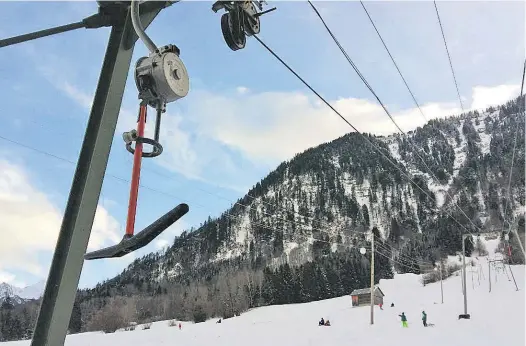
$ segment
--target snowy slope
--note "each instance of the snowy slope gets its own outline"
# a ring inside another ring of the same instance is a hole
[[[418,275],[410,274],[396,275],[393,280],[380,280],[380,286],[385,294],[383,312],[375,306],[375,325],[369,326],[369,307],[350,307],[350,296],[309,303],[258,308],[218,324],[213,320],[198,324],[183,323],[183,328],[169,327],[166,321],[156,322],[150,330],[120,331],[113,334],[89,333],[66,336],[66,346],[86,346],[90,345],[108,346],[119,345],[136,346],[159,345],[212,345],[216,346],[321,345],[361,345],[378,346],[393,345],[464,346],[468,345],[487,346],[503,345],[510,346],[521,346],[525,344],[524,327],[525,323],[524,266],[512,266],[520,290],[516,291],[512,281],[508,281],[504,273],[493,274],[492,293],[488,292],[487,277],[474,285],[468,284],[468,311],[472,316],[472,320],[457,320],[458,315],[464,311],[460,277],[455,276],[444,281],[444,304],[440,304],[440,283],[434,283],[424,287],[420,284]],[[420,319],[422,308],[428,313],[428,323],[433,323],[436,327],[424,329]],[[402,329],[397,315],[403,311],[407,314],[409,329]],[[332,327],[317,327],[317,321],[322,317],[331,321]],[[15,346],[30,345],[29,341],[6,342],[4,346]],[[388,307],[392,301],[396,304],[394,308]]]

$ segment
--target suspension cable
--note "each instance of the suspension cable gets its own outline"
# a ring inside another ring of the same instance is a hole
[[[448,48],[443,28],[441,21],[439,12],[437,6],[436,1],[434,1],[434,5],[436,12],[443,39],[448,58],[456,89],[462,111],[464,112],[464,108],[462,100],[460,94],[457,81],[456,78],[450,54]]]
[[[427,170],[431,177],[435,179],[438,184],[441,185],[440,181],[432,171],[425,161],[423,157],[418,153],[419,150],[406,133],[400,127],[376,93],[361,73],[358,68],[341,45],[338,40],[332,32],[319,12],[310,0],[308,0],[309,4],[315,12],[334,41],[340,49],[340,50],[350,64],[363,82],[374,96],[378,102],[382,107],[389,118],[400,132],[406,136],[410,145],[414,148],[414,152],[422,162],[424,166]],[[446,193],[451,200],[453,204],[457,207],[466,218],[476,229],[480,231],[480,228],[473,223],[473,222],[457,203],[446,189]],[[468,233],[472,234],[465,226],[464,229],[468,231]]]
[[[396,164],[376,145],[372,142],[364,135],[353,125],[346,119],[324,98],[300,76],[268,46],[256,35],[252,36],[270,53],[278,60],[292,73],[308,88],[324,103],[330,108],[352,128],[370,145],[390,163],[394,167],[415,186],[421,191],[429,198],[432,200],[435,200],[431,196],[416,183],[413,180],[413,179]],[[462,228],[466,230],[469,233],[473,235],[467,228],[454,218],[451,214],[446,211],[445,213]]]
[[[507,201],[511,198],[511,185],[514,165],[515,155],[516,150],[517,138],[519,126],[516,126],[515,131],[514,137],[514,141],[512,153],[512,158],[510,168],[508,183],[507,189],[507,193],[508,199],[507,197],[504,210],[504,215],[503,215],[505,222],[507,219],[506,215],[509,202]],[[523,96],[523,90],[525,78],[526,68],[526,59],[523,68],[523,72],[521,86],[520,96],[519,100],[522,104],[522,110],[518,113],[522,113],[522,116],[524,116],[524,101],[522,100]],[[511,232],[512,222],[508,221],[509,228],[507,233]],[[512,220],[515,218],[513,215]]]
[[[364,4],[362,0],[360,0],[360,2],[371,23],[375,30],[383,45],[391,59],[393,63],[404,83],[420,113],[427,123],[428,119],[424,114],[422,110],[420,105],[417,100],[404,77],[397,64],[395,60],[387,46],[382,36],[376,26],[373,20]]]

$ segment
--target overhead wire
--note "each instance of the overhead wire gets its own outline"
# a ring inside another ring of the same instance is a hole
[[[315,217],[302,214],[297,211],[284,208],[272,203],[260,200],[260,203],[268,205],[287,213],[292,213],[301,217],[314,221],[312,225],[298,220],[286,220],[282,218],[277,218],[277,213],[274,214],[262,211],[262,213],[283,221],[290,224],[299,225],[305,229],[310,229],[311,232],[316,231],[325,232],[324,230],[314,226],[314,222],[318,224],[321,227],[334,227],[334,225]],[[61,160],[65,161],[71,164],[75,164],[73,161],[57,156],[48,152],[43,151],[12,140],[2,136],[0,138],[11,143],[55,158]],[[242,207],[251,209],[254,206],[248,206],[225,197],[217,193],[211,192],[200,187],[196,187],[194,188],[217,198],[231,202],[235,205]],[[141,188],[157,193],[166,197],[173,198],[183,201],[181,198],[163,191],[157,190],[143,184],[139,184]],[[151,172],[161,177],[175,181],[174,177],[157,171],[146,166],[142,166],[143,170]],[[43,128],[47,131],[56,133],[56,129],[52,129],[43,124],[32,119],[27,119],[31,122]],[[118,176],[108,173],[110,177],[125,183],[129,183],[130,181]],[[208,209],[201,204],[193,202],[192,204],[196,205],[204,210]],[[254,200],[259,199],[247,193],[246,196]],[[230,217],[233,214],[225,213],[226,216]],[[360,233],[360,231],[349,231],[352,233]],[[132,162],[131,158],[126,161]]]
[[[412,258],[407,255],[400,253],[400,250],[396,249],[387,243],[385,242],[375,241],[375,248],[377,247],[381,249],[382,250],[386,251],[392,255],[394,261],[394,258],[405,261],[408,263],[415,263],[418,265],[429,265],[433,263],[429,262]],[[381,237],[380,240],[382,240]]]
[[[509,176],[507,190],[507,197],[504,210],[504,220],[507,220],[507,209],[509,202],[511,194],[511,186],[514,164],[515,156],[517,140],[519,126],[515,126],[514,142],[512,152],[512,160],[511,160]],[[523,92],[525,78],[526,68],[526,58],[523,66],[523,70],[521,86],[520,97],[519,99],[522,104],[522,111],[520,112],[524,118],[524,111],[525,105],[522,99],[524,95]],[[512,223],[508,221],[509,228],[507,233],[510,233],[512,227]],[[513,216],[512,220],[515,218]]]
[[[300,225],[300,230],[311,232],[315,231],[326,232],[326,230],[320,229],[310,225],[301,223],[297,221],[283,219],[276,217],[276,214],[261,211],[261,213],[273,218],[274,219],[283,221],[295,225]],[[386,243],[381,245],[387,251],[393,254],[396,258],[400,258],[407,261],[410,263],[415,262],[419,264],[430,264],[427,262],[416,261],[401,254],[395,254],[395,248]],[[293,233],[291,238],[304,238],[304,239],[331,244],[335,244],[335,241],[327,241],[314,237],[314,235],[310,236],[294,233]],[[285,230],[279,230],[276,228],[261,222],[250,221],[251,226],[255,226],[275,231],[283,232]],[[230,219],[238,220],[243,219],[243,215],[233,215],[230,213],[226,212],[222,214],[225,215]],[[211,192],[204,189],[198,189],[222,199],[229,200],[219,195]],[[242,207],[251,209],[254,206],[249,206],[238,202],[234,203]],[[170,177],[153,170],[151,170],[152,172],[170,179]],[[362,234],[360,231],[349,231],[350,233],[357,234]],[[249,229],[237,225],[236,228],[245,229]],[[301,216],[305,216],[304,215],[297,213]],[[337,244],[343,245],[345,244],[336,243]],[[273,206],[276,205],[268,203]],[[287,212],[289,210],[283,209]],[[312,219],[316,221],[319,219]],[[397,261],[394,258],[393,261]]]
[[[432,197],[409,177],[407,173],[403,172],[400,167],[395,164],[378,146],[374,144],[353,125],[345,118],[324,98],[315,90],[284,61],[269,47],[256,35],[253,35],[254,38],[277,59],[317,96],[332,110],[354,130],[359,135],[369,144],[381,155],[406,177],[419,189],[428,197],[431,199],[434,199]]]
[[[418,153],[419,149],[412,141],[410,137],[403,131],[387,108],[359,70],[328,26],[319,12],[310,0],[308,0],[309,4],[316,14],[340,50],[354,70],[376,99],[400,133],[402,133],[406,138],[415,151],[414,152],[422,162],[424,166],[432,178],[434,178],[438,185],[442,185],[440,181],[432,171],[425,161],[423,157]],[[481,231],[479,227],[474,224],[473,222],[457,203],[446,189],[446,193],[452,202],[475,228]],[[473,235],[466,227],[463,227],[467,232]],[[456,221],[459,225],[461,224],[450,215],[450,217]]]
[[[412,178],[390,159],[378,146],[373,143],[343,116],[323,97],[308,83],[269,47],[256,35],[252,36],[292,73],[324,103],[330,108],[369,144],[374,148],[392,165],[415,186],[427,196],[431,201],[436,199],[432,197],[416,183],[414,182]],[[446,210],[446,214],[462,228],[466,230],[469,233],[473,235],[468,229],[457,220],[448,212]],[[377,97],[377,99],[387,113],[389,112]],[[357,68],[355,70],[360,77],[362,75]],[[370,87],[366,80],[362,79],[366,86]],[[349,57],[349,61],[354,68],[355,66]],[[330,33],[337,42],[337,40],[331,32]],[[344,55],[348,56],[344,51]],[[328,30],[328,27],[324,24]],[[337,43],[340,47],[339,43]]]
[[[459,100],[461,107],[461,108],[464,113],[464,106],[460,94],[456,77],[453,66],[451,57],[448,48],[447,43],[442,24],[439,12],[437,7],[436,0],[434,0],[434,5],[436,12],[438,20],[439,25],[441,30],[443,40],[447,54],[451,70],[453,76],[454,82]]]
[[[403,75],[390,51],[385,42],[382,36],[376,26],[375,23],[369,13],[362,0],[360,0],[360,2],[371,23],[375,30],[383,45],[390,57],[393,63],[404,83],[420,113],[427,123],[428,120],[421,108],[421,107]]]

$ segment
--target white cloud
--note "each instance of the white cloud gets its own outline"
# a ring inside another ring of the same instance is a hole
[[[490,106],[494,106],[502,104],[506,102],[519,96],[520,89],[520,85],[500,85],[495,87],[477,86],[473,88],[473,98],[472,109],[484,109]]]
[[[171,245],[171,242],[165,239],[157,239],[155,243],[156,248],[160,250],[160,249],[164,250]]]
[[[6,271],[4,271],[0,270],[0,283],[7,283],[13,286],[18,287],[25,287],[26,283],[22,281],[17,280],[15,275]]]
[[[54,85],[67,94],[71,98],[77,102],[82,106],[90,110],[92,105],[93,100],[93,96],[89,94],[83,92],[72,85],[66,81],[62,81]]]
[[[249,89],[245,87],[241,86],[236,89],[239,94],[245,94],[249,92]]]
[[[42,264],[39,255],[53,251],[55,246],[62,219],[62,213],[50,200],[45,194],[32,185],[28,174],[21,166],[0,158],[0,218],[2,225],[0,232],[0,274],[4,273],[4,279],[9,278],[5,271],[23,271],[41,277],[47,274],[48,266]],[[118,233],[120,227],[118,222],[102,207],[98,206],[90,239],[88,249],[96,249],[108,243],[112,243],[120,240]]]
[[[177,222],[169,227],[163,232],[161,234],[155,241],[155,245],[157,249],[164,249],[167,247],[172,245],[174,240],[175,236],[179,236],[185,229],[188,229],[188,225],[182,220],[178,220]]]
[[[123,234],[120,231],[120,225],[118,221],[110,215],[108,211],[99,204],[97,207],[97,209],[88,245],[88,250],[96,250],[101,248],[108,244],[113,245],[121,240]]]
[[[258,167],[272,166],[309,148],[332,140],[354,130],[318,99],[308,92],[250,92],[244,87],[238,87],[232,92],[217,94],[202,90],[194,90],[185,100],[185,111],[174,112],[174,105],[168,105],[168,112],[163,115],[161,134],[161,140],[165,149],[162,156],[155,161],[166,169],[178,172],[191,179],[218,182],[217,175],[232,175],[238,172],[238,166],[233,162],[230,151],[242,153],[244,157]],[[360,131],[383,135],[399,132],[378,103],[364,99],[348,98],[328,101],[351,123]],[[500,85],[495,87],[475,86],[472,91],[472,106],[466,109],[479,109],[503,103],[518,95],[518,85]],[[423,125],[425,121],[416,107],[390,112],[405,133]],[[427,120],[461,114],[457,100],[447,103],[431,103],[420,105]],[[128,131],[136,126],[136,112],[124,107],[121,111],[117,132]],[[61,83],[60,90],[86,108],[90,103],[87,95],[68,83]],[[153,136],[154,117],[150,116],[146,132],[147,136]],[[232,183],[218,184],[232,189]],[[219,174],[210,175],[211,169]],[[388,109],[396,108],[387,105]]]
[[[198,131],[228,146],[243,152],[249,160],[260,163],[273,164],[290,158],[306,149],[334,139],[354,130],[315,97],[306,96],[302,93],[280,92],[268,92],[241,96],[219,95],[201,91],[194,93],[194,97],[203,101],[190,103],[188,114],[192,114],[191,121],[195,122]],[[387,135],[398,131],[379,105],[368,100],[352,98],[343,98],[330,102],[334,108],[360,131],[374,133],[380,135]],[[417,108],[399,111],[391,114],[404,131],[410,131],[425,123]],[[459,108],[453,104],[429,104],[422,107],[428,119],[446,116],[461,112]],[[222,110],[219,115],[217,109]]]
[[[162,144],[167,149],[163,151],[163,155],[159,156],[157,163],[171,170],[177,171],[190,178],[199,179],[204,168],[204,164],[203,160],[199,158],[197,154],[192,147],[191,139],[189,133],[181,128],[181,124],[184,119],[180,116],[167,113],[162,115],[162,122],[160,136],[160,140]],[[147,128],[146,135],[153,138],[154,128],[153,124]]]

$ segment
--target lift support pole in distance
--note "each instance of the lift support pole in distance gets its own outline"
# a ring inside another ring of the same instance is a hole
[[[463,260],[462,269],[463,267],[462,274],[463,292],[464,310],[464,314],[459,315],[459,319],[463,318],[464,319],[470,319],[470,314],[468,314],[467,309],[467,298],[466,277],[466,272],[465,251],[465,243],[468,236],[468,234],[462,234],[461,238],[462,240],[462,262]]]
[[[111,14],[119,17],[112,27],[104,60],[86,130],[58,238],[32,340],[31,346],[55,346],[64,345],[66,335],[88,243],[100,194],[123,96],[126,81],[129,71],[133,50],[137,37],[133,29],[127,2],[103,2],[102,6],[123,7]],[[141,11],[141,21],[146,28],[166,5],[167,2],[149,2]]]

